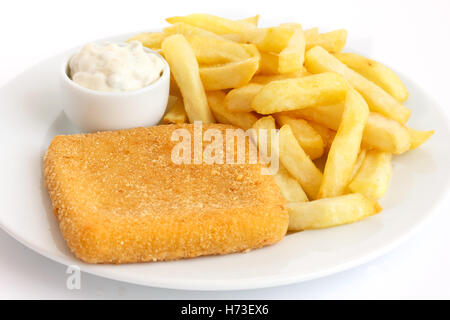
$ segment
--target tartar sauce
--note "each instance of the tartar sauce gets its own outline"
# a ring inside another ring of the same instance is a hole
[[[97,91],[116,92],[137,90],[146,87],[161,77],[164,67],[164,63],[158,55],[145,51],[141,43],[137,41],[132,41],[126,44],[119,44],[107,42],[103,44],[91,43],[86,45],[76,54],[69,60],[69,75],[72,80],[81,86]]]

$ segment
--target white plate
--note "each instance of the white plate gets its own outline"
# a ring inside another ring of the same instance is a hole
[[[380,201],[385,210],[380,214],[358,223],[329,229],[303,232],[289,235],[276,245],[247,253],[223,256],[205,257],[181,261],[120,265],[93,265],[85,264],[75,258],[66,245],[59,231],[43,181],[42,168],[42,157],[52,137],[58,134],[69,134],[75,131],[62,112],[59,100],[58,72],[63,54],[47,60],[24,72],[0,90],[1,111],[0,122],[0,135],[2,155],[0,159],[0,193],[2,208],[0,215],[0,226],[13,237],[30,248],[51,259],[67,265],[78,265],[82,271],[109,278],[139,284],[158,287],[195,290],[230,290],[268,287],[309,280],[342,271],[368,261],[388,251],[412,234],[438,206],[445,199],[448,192],[450,175],[449,122],[441,108],[416,84],[404,78],[412,96],[406,105],[414,111],[409,124],[418,129],[436,129],[436,135],[422,147],[395,158],[393,179],[388,194]],[[124,35],[110,40],[124,40],[130,35]]]

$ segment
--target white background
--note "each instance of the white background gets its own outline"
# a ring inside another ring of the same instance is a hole
[[[419,83],[445,107],[449,105],[450,37],[450,0],[413,1],[409,0],[345,1],[285,1],[281,0],[265,1],[228,0],[219,2],[187,0],[181,1],[88,0],[68,1],[15,1],[1,1],[0,8],[0,86],[27,68],[48,57],[77,45],[97,39],[124,33],[162,27],[165,17],[196,12],[204,12],[235,18],[261,14],[261,24],[280,22],[301,22],[305,28],[322,25],[325,29],[346,28],[349,32],[348,44],[357,50],[359,44],[371,50],[367,54],[399,70]],[[66,268],[27,249],[0,230],[0,298],[67,299],[91,298],[178,299],[299,299],[372,298],[450,298],[450,215],[450,197],[447,202],[412,238],[390,253],[369,263],[354,269],[321,279],[300,284],[268,289],[234,292],[193,292],[150,288],[113,281],[82,273],[82,289],[70,291],[66,287]]]

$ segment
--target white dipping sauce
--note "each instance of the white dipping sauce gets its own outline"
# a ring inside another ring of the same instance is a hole
[[[118,44],[109,42],[102,44],[90,43],[86,45],[76,54],[69,61],[69,75],[72,80],[81,86],[92,90],[110,92],[123,92],[137,90],[146,87],[160,78],[164,67],[164,63],[158,55],[145,51],[141,43],[137,41],[131,41],[130,43],[124,44]]]

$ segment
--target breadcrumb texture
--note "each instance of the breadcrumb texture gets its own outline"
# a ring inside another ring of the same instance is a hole
[[[181,124],[88,134],[56,136],[51,143],[44,158],[44,172],[46,183],[60,229],[69,247],[78,258],[89,263],[125,263],[170,260],[208,255],[215,255],[246,251],[279,242],[287,232],[288,216],[284,200],[272,177],[261,175],[260,164],[240,164],[176,164],[171,161],[171,150],[180,141],[170,141],[173,130],[183,127],[193,133],[193,125]],[[203,125],[203,130],[213,127],[222,131],[233,127],[226,125]]]

